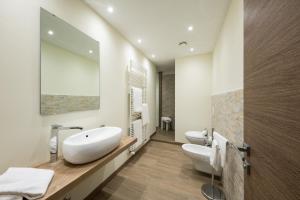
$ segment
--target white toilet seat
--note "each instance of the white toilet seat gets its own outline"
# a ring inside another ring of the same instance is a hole
[[[209,173],[209,175],[212,171],[212,167],[210,165],[210,157],[212,150],[210,147],[194,144],[183,144],[182,147],[184,154],[185,154],[189,157],[190,157],[193,162],[194,166],[195,169],[202,172]],[[221,174],[221,170],[219,170],[215,172],[216,173],[214,174],[219,176]]]
[[[186,136],[194,138],[201,138],[206,137],[206,132],[204,131],[187,131],[185,134]]]
[[[210,157],[211,153],[211,148],[205,146],[193,144],[183,144],[182,147],[185,153],[192,158],[197,159],[201,159],[201,160],[209,162]]]
[[[207,132],[205,131],[187,131],[185,134],[186,139],[193,144],[195,144],[204,145],[207,141]]]

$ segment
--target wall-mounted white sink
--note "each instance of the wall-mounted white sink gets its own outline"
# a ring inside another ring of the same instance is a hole
[[[76,164],[82,164],[90,162],[98,159],[104,156],[116,148],[120,143],[122,135],[122,129],[117,127],[101,127],[103,128],[98,128],[82,132],[71,136],[65,139],[63,143],[63,156],[65,160],[71,163]]]

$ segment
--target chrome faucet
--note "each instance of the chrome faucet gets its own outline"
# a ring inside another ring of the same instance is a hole
[[[50,146],[50,162],[56,162],[58,159],[58,147],[59,143],[58,138],[58,134],[60,130],[65,130],[76,129],[83,130],[83,127],[72,126],[70,127],[63,127],[65,126],[54,124],[56,125],[51,125],[51,135],[49,144]]]

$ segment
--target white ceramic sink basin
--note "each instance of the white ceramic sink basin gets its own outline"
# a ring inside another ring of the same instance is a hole
[[[104,156],[116,148],[120,143],[122,135],[122,129],[117,127],[101,127],[103,128],[98,128],[82,132],[71,136],[65,139],[63,143],[63,156],[65,160],[71,163],[76,164],[82,164],[90,162],[98,159]]]

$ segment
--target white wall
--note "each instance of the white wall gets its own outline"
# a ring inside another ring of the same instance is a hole
[[[0,89],[1,93],[0,116],[1,125],[0,136],[0,173],[10,166],[29,166],[48,161],[49,157],[48,150],[48,142],[50,135],[50,125],[56,123],[68,126],[73,125],[82,126],[86,129],[95,128],[102,124],[121,127],[126,135],[128,121],[127,117],[128,111],[126,72],[129,59],[133,59],[135,62],[143,64],[148,69],[148,98],[151,122],[148,129],[149,133],[155,131],[155,121],[156,117],[155,110],[155,90],[156,68],[143,54],[134,47],[93,11],[79,0],[29,0],[25,1],[17,0],[1,0],[0,5],[0,30],[1,34],[0,41]],[[56,15],[100,42],[100,111],[93,111],[77,112],[59,115],[42,117],[39,113],[40,95],[40,70],[39,63],[40,53],[39,28],[40,6]],[[74,191],[72,200],[82,199],[102,180],[108,176],[128,158],[128,153],[124,153],[93,175],[86,181],[81,183]]]
[[[243,24],[244,17],[243,12],[243,0],[232,0],[220,34],[213,53],[212,91],[212,94],[217,94],[235,90],[243,88],[243,45],[243,29],[244,31]]]
[[[41,43],[41,93],[49,95],[62,95],[85,96],[99,96],[100,91],[99,84],[99,78],[100,72],[98,63],[94,60],[72,52],[47,42],[43,41]]]
[[[175,140],[178,142],[187,142],[184,136],[184,133],[189,130],[201,130],[205,128],[211,129],[211,80],[212,58],[211,54],[202,54],[204,55],[199,55],[187,57],[176,59],[175,64],[175,115],[176,121]]]
[[[156,82],[156,127],[159,127],[159,76],[157,71]]]

